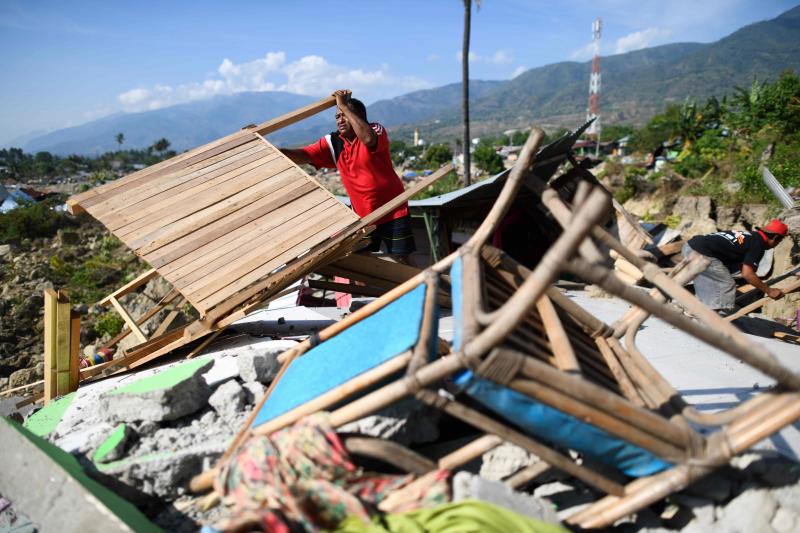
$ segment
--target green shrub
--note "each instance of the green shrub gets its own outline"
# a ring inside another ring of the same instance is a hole
[[[4,213],[0,213],[0,243],[5,243],[13,239],[48,237],[54,236],[59,228],[73,225],[73,221],[64,214],[53,210],[48,204],[44,203],[29,203]]]
[[[118,334],[122,329],[125,324],[124,319],[115,312],[107,312],[99,316],[94,326],[94,330],[101,336],[107,334],[112,337]]]
[[[437,181],[431,186],[420,192],[412,198],[415,200],[420,200],[440,195],[460,189],[462,185],[455,171],[452,171],[445,176]]]

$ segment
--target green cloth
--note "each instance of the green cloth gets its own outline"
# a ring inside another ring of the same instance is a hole
[[[542,522],[517,514],[507,509],[477,500],[466,500],[442,505],[433,508],[421,509],[405,513],[373,517],[371,523],[365,523],[357,516],[350,516],[338,525],[335,533],[425,533],[429,532],[446,533],[565,533],[569,532],[561,526]]]

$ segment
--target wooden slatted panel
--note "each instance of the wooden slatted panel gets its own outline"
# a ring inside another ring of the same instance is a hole
[[[74,211],[85,210],[105,225],[121,240],[152,266],[203,314],[252,284],[265,281],[298,258],[336,233],[358,221],[358,217],[258,134],[252,131],[243,131],[178,156],[170,160],[71,198],[69,204]]]

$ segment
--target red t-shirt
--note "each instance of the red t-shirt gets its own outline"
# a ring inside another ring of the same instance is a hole
[[[351,141],[342,138],[343,146],[338,161],[334,162],[333,153],[325,137],[301,149],[309,156],[313,166],[317,168],[338,168],[344,186],[350,198],[354,211],[361,217],[368,215],[403,192],[404,188],[393,167],[390,155],[388,134],[383,126],[377,123],[369,123],[379,138],[374,150],[370,151],[357,137]],[[408,203],[403,203],[400,207],[376,223],[379,224],[406,216],[408,212]]]

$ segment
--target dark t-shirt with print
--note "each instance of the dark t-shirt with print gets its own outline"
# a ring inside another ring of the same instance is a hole
[[[723,231],[720,232],[692,237],[688,242],[691,248],[703,255],[719,259],[724,264],[732,271],[738,270],[744,263],[756,269],[765,252],[765,241],[759,233],[751,233],[744,231]]]

